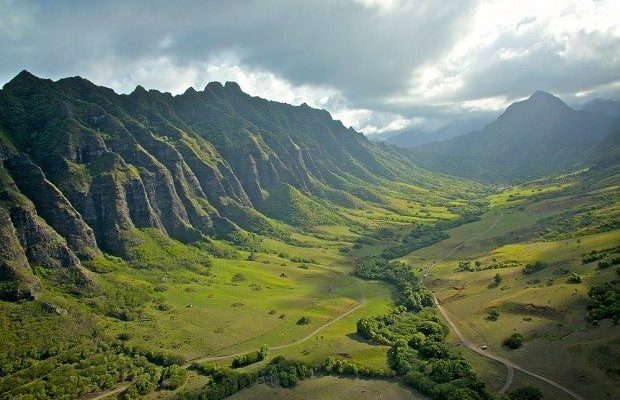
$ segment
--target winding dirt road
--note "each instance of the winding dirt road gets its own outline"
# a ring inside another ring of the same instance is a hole
[[[270,347],[269,350],[278,350],[288,348],[306,341],[333,324],[341,320],[362,307],[366,304],[366,298],[363,290],[360,286],[360,297],[358,300],[359,304],[347,311],[322,325],[307,335],[299,339],[296,339],[286,344]],[[218,356],[208,356],[196,358],[191,360],[186,364],[182,366],[186,369],[190,367],[192,363],[224,360],[240,356],[249,353],[247,351],[237,353]],[[95,393],[88,394],[82,397],[82,400],[100,400],[112,395],[120,393],[130,385],[126,384],[105,392],[95,394]]]
[[[505,366],[507,370],[507,376],[504,384],[500,391],[504,394],[512,384],[514,377],[514,369],[542,381],[566,393],[576,400],[585,400],[586,399],[562,385],[545,377],[528,370],[509,360],[499,356],[492,354],[487,351],[483,350],[477,345],[466,339],[455,324],[445,308],[439,302],[434,293],[433,294],[434,302],[442,315],[461,343],[467,348],[485,357],[499,362]],[[494,221],[492,225],[456,246],[449,252],[436,261],[442,261],[453,254],[466,244],[483,234],[493,229],[501,219],[503,215],[500,209],[498,217]],[[425,271],[422,281],[426,279],[432,268],[436,264],[432,263]]]

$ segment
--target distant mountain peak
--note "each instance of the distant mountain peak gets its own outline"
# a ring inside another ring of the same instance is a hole
[[[550,93],[543,91],[537,90],[529,97],[528,101],[533,103],[560,104],[566,107],[566,104],[559,98]]]
[[[130,94],[135,95],[141,94],[140,95],[146,94],[148,93],[146,89],[142,86],[141,85],[137,85],[133,92]]]
[[[240,87],[239,84],[233,81],[229,81],[225,82],[224,88],[232,92],[244,93]]]
[[[557,98],[557,97],[548,92],[540,90],[536,90],[530,97],[530,99],[545,98]]]
[[[36,76],[28,71],[24,69],[12,79],[12,80],[5,84],[4,89],[18,88],[23,88],[38,84],[45,80]]]

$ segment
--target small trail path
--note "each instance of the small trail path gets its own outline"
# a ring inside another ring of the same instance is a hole
[[[278,350],[288,348],[304,342],[308,340],[325,329],[339,321],[363,307],[366,303],[366,297],[362,287],[359,284],[359,280],[357,282],[360,292],[360,296],[358,300],[358,305],[341,314],[318,327],[313,331],[300,339],[296,339],[286,344],[270,347],[268,348],[271,350]],[[196,358],[191,360],[186,364],[182,366],[186,369],[190,367],[192,363],[224,360],[240,356],[248,353],[248,351],[217,356],[208,356]],[[100,400],[112,395],[120,393],[130,385],[128,383],[105,392],[88,394],[83,396],[81,400]]]

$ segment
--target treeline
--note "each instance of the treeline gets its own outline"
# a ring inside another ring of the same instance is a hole
[[[386,259],[391,259],[404,256],[415,250],[426,247],[446,239],[450,236],[435,226],[420,225],[409,231],[402,237],[401,244],[383,250],[381,256]]]
[[[403,306],[410,311],[419,311],[426,307],[433,306],[433,298],[431,293],[426,287],[422,286],[414,272],[404,263],[393,261],[389,261],[383,257],[370,256],[357,259],[355,263],[354,275],[364,279],[383,280],[394,284],[399,290],[399,295],[397,300],[397,304]]]
[[[333,357],[329,357],[321,363],[312,363],[287,359],[282,356],[277,356],[266,366],[257,371],[241,372],[230,368],[220,367],[214,364],[192,364],[190,368],[203,375],[210,377],[209,383],[200,389],[180,393],[179,400],[219,400],[231,395],[258,382],[263,383],[276,387],[295,387],[299,381],[322,375],[330,375],[354,377],[369,377],[380,378],[391,377],[396,374],[392,371],[361,366],[351,362]]]
[[[385,249],[381,254],[382,258],[391,259],[401,257],[406,255],[413,251],[432,245],[450,237],[445,231],[467,223],[474,222],[480,220],[480,215],[471,213],[462,215],[459,219],[446,221],[440,221],[433,225],[418,225],[404,234],[399,245]]]

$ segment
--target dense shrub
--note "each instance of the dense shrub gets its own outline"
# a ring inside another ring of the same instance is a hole
[[[568,283],[577,284],[578,284],[582,282],[582,280],[581,276],[576,273],[573,273],[568,276],[567,281]]]
[[[267,357],[268,351],[268,345],[262,345],[260,349],[256,351],[245,354],[234,358],[231,364],[231,368],[238,368],[246,366],[263,360]]]
[[[159,384],[160,387],[167,390],[173,390],[177,389],[183,385],[187,377],[187,370],[181,366],[175,365],[171,365],[171,366],[164,368],[162,372]]]
[[[310,324],[310,317],[308,316],[303,316],[297,321],[297,325],[306,325]]]
[[[515,349],[520,348],[523,344],[523,340],[524,342],[523,336],[519,333],[514,333],[503,341],[503,345],[511,349]]]
[[[484,318],[490,321],[496,321],[500,316],[500,312],[496,309],[492,309],[488,311],[488,315]]]
[[[591,303],[587,308],[586,318],[589,322],[596,323],[600,320],[611,318],[616,325],[620,318],[620,286],[617,281],[613,281],[591,287],[588,293]]]
[[[534,261],[536,262],[526,264],[522,272],[526,275],[530,275],[547,268],[548,265],[546,263],[539,261]]]
[[[589,254],[585,255],[582,259],[582,264],[587,264],[592,262],[597,261],[605,257],[605,253],[599,253],[594,250]]]

